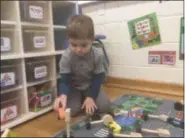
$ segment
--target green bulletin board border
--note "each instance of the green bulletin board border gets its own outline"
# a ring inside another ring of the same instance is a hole
[[[184,17],[181,17],[180,28],[180,36],[179,49],[179,59],[182,60],[184,59]],[[182,39],[183,39],[183,40],[182,41]]]

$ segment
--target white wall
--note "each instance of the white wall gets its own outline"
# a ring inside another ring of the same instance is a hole
[[[95,32],[98,33],[104,34],[107,36],[107,40],[105,41],[108,54],[110,58],[111,66],[110,65],[109,75],[115,77],[137,79],[141,79],[157,81],[177,83],[183,84],[183,61],[179,59],[179,41],[180,21],[180,17],[183,16],[183,1],[170,1],[159,3],[159,1],[122,1],[113,1],[115,2],[96,3],[82,6],[83,13],[89,15],[94,20],[95,28]],[[162,42],[161,44],[145,48],[138,49],[136,50],[132,50],[131,41],[127,23],[129,20],[151,13],[156,11],[159,24],[159,26]],[[164,65],[152,65],[148,64],[148,50],[176,50],[176,63],[174,66]]]

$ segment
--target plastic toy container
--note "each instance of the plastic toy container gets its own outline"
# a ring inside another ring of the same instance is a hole
[[[48,21],[48,9],[47,11],[48,3],[45,1],[20,1],[20,5],[21,21],[35,22],[40,23],[47,23]]]
[[[1,28],[1,54],[3,55],[10,54],[15,52],[14,45],[13,41],[14,43],[14,32],[13,28]]]
[[[65,29],[63,30],[55,30],[54,33],[55,50],[64,50],[69,46],[69,42],[67,38],[67,34]]]
[[[33,112],[37,112],[51,105],[53,101],[53,96],[54,90],[49,83],[44,83],[39,85],[33,86],[28,88],[28,98],[29,106],[29,110]]]
[[[24,52],[43,52],[48,50],[48,31],[46,30],[34,30],[23,29],[23,36]]]
[[[18,91],[13,91],[8,93],[2,94],[1,95],[1,124],[4,124],[12,120],[13,120],[19,116],[20,112],[20,102],[19,104],[20,99],[17,94],[18,94]]]
[[[49,79],[50,75],[49,69],[50,65],[50,60],[37,61],[33,60],[35,61],[30,61],[26,63],[26,68],[27,82],[33,82],[40,81],[44,80]]]
[[[1,88],[1,91],[16,87],[18,86],[20,82],[19,79],[19,72],[18,67],[21,65],[2,65],[1,68],[1,86],[0,84]]]

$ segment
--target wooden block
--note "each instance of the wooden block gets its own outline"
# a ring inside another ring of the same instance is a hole
[[[70,117],[72,115],[70,113],[71,109],[69,108],[68,107],[65,111],[65,119],[66,121],[70,121]]]
[[[9,137],[8,136],[8,134],[10,130],[8,129],[6,129],[1,136],[3,138]]]
[[[160,136],[161,137],[170,137],[170,132],[166,129],[156,129],[158,130],[144,129],[143,127],[142,132],[143,132],[156,134]]]
[[[65,112],[64,108],[59,108],[58,111],[59,118],[63,120],[65,119]]]
[[[139,133],[133,132],[131,132],[129,136],[129,134],[120,134],[122,133],[119,134],[115,133],[113,134],[115,138],[116,137],[141,137],[143,136]]]
[[[159,119],[166,122],[168,118],[169,117],[163,114],[159,115],[154,115],[148,114],[149,119],[150,118]]]

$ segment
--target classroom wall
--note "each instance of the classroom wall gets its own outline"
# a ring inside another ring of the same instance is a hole
[[[104,34],[108,37],[104,42],[109,56],[111,65],[109,69],[109,76],[121,78],[139,79],[156,81],[183,84],[183,61],[179,59],[179,45],[180,23],[180,19],[183,15],[183,1],[168,1],[160,3],[159,1],[115,1],[113,2],[97,3],[85,5],[82,5],[82,12],[87,15],[89,15],[93,19],[95,26],[95,30],[96,34]],[[156,11],[159,24],[159,28],[162,40],[161,44],[135,50],[132,50],[131,41],[127,23],[129,20],[151,13]],[[176,64],[172,66],[170,65],[154,65],[148,64],[148,50],[176,50]]]

